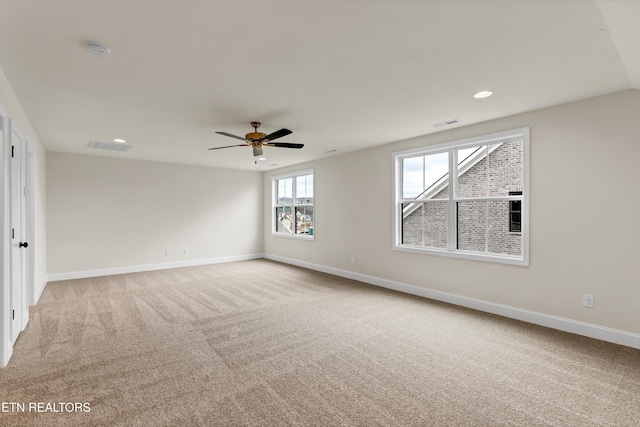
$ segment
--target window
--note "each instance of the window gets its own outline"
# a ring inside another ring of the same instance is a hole
[[[272,177],[273,210],[272,233],[283,236],[313,239],[314,233],[314,170],[308,170],[289,174]]]
[[[505,132],[393,153],[394,167],[394,249],[399,250],[523,265],[528,265],[528,237],[529,133],[528,127]]]

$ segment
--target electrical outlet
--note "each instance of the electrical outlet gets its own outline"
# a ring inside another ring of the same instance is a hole
[[[170,256],[171,254],[171,250],[169,249],[165,249],[165,256]]]
[[[183,252],[185,255],[189,254],[189,250],[188,248],[184,248]]]
[[[357,263],[356,262],[356,258],[355,256],[351,256],[351,258],[350,262],[353,264]]]
[[[583,294],[583,305],[584,307],[593,308],[594,306],[594,296],[590,294]]]

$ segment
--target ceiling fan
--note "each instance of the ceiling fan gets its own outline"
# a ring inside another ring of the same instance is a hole
[[[245,141],[244,144],[233,145],[220,147],[209,148],[209,150],[214,150],[235,147],[240,147],[249,146],[253,148],[253,155],[256,157],[263,155],[263,146],[270,146],[275,147],[300,149],[305,145],[303,144],[278,142],[271,142],[274,140],[283,137],[292,133],[290,130],[283,128],[268,135],[257,131],[261,124],[260,122],[251,122],[251,126],[254,127],[254,132],[247,133],[244,138],[240,136],[235,135],[225,132],[218,131],[214,133]]]

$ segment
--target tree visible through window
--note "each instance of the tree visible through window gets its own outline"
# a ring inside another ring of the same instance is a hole
[[[528,128],[418,149],[394,153],[395,178],[395,201],[394,218],[396,230],[394,248],[401,250],[419,251],[454,256],[520,264],[527,264],[528,229],[525,222],[528,190]]]
[[[304,171],[290,174],[272,177],[273,205],[273,233],[292,236],[314,236],[314,175],[313,171]]]

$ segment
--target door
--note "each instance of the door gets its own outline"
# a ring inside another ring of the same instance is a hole
[[[11,303],[10,324],[10,340],[14,344],[23,326],[23,316],[26,312],[26,268],[28,244],[25,240],[25,214],[26,200],[24,186],[23,153],[23,140],[18,131],[11,126],[10,141],[11,146],[10,173],[11,202],[10,229],[11,249],[10,253],[11,263],[11,274],[10,299]]]

